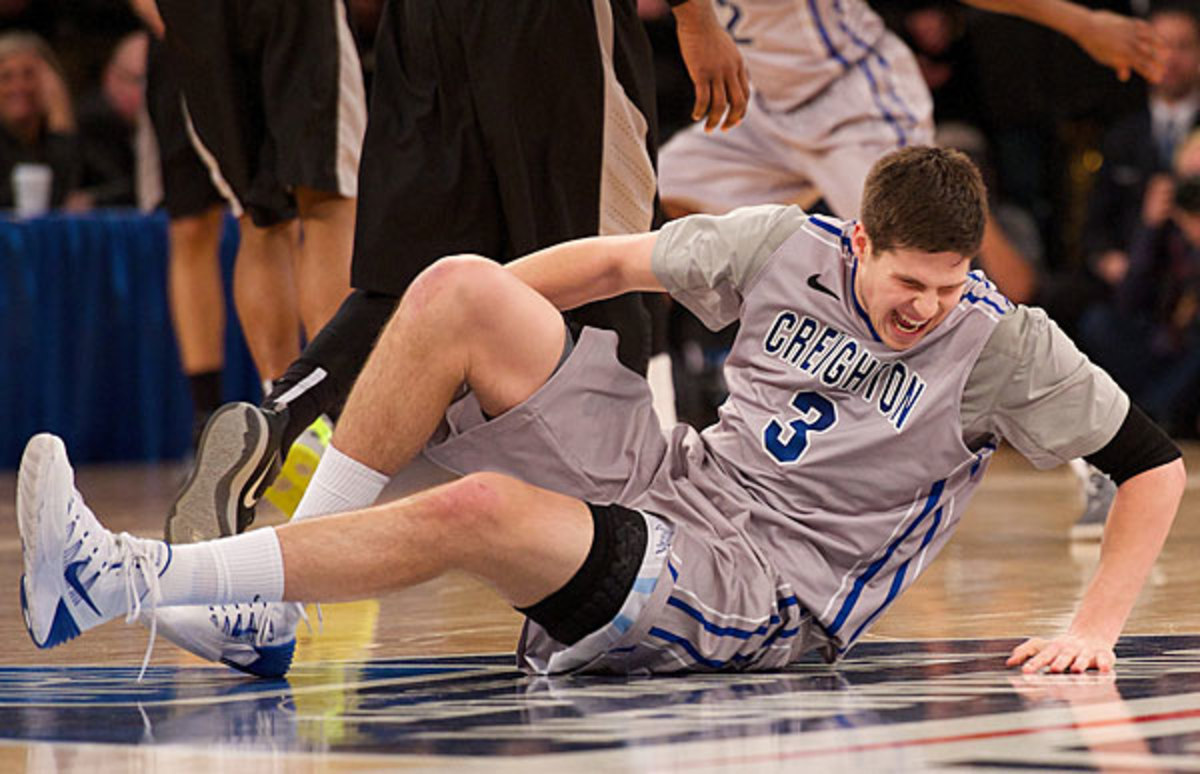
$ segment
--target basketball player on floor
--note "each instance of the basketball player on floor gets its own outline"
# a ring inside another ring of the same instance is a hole
[[[167,518],[166,534],[171,542],[188,542],[241,532],[253,518],[255,500],[278,468],[280,458],[304,428],[343,401],[404,290],[422,270],[444,255],[470,252],[505,261],[575,237],[645,231],[651,227],[655,204],[653,83],[649,46],[632,0],[597,0],[548,3],[543,0],[448,4],[431,0],[392,0],[385,5],[376,42],[376,71],[361,170],[352,273],[353,293],[277,383],[261,408],[236,403],[217,411],[203,435],[192,474]],[[696,86],[695,116],[709,129],[735,126],[745,111],[748,87],[738,50],[718,22],[710,0],[688,0],[674,6],[680,42]],[[637,293],[601,300],[569,312],[572,325],[591,325],[618,331],[622,363],[644,373],[650,350],[649,318]],[[224,620],[202,609],[164,613],[159,622],[165,635],[208,658],[232,660],[225,647],[241,652],[245,644],[225,633]],[[298,612],[294,606],[271,606],[271,626],[282,635],[294,633]],[[267,675],[276,663],[250,654],[248,670]],[[230,620],[262,614],[230,608]]]
[[[575,240],[503,266],[471,255],[442,259],[414,281],[375,347],[302,503],[305,514],[336,514],[181,547],[112,533],[101,526],[77,492],[61,440],[46,434],[31,439],[21,463],[17,507],[24,557],[21,596],[31,637],[41,648],[56,645],[106,620],[180,605],[372,597],[459,569],[481,579],[528,617],[517,652],[521,668],[538,673],[778,669],[816,648],[833,661],[846,653],[946,544],[1001,439],[1042,467],[1083,455],[1120,483],[1096,571],[1066,631],[1028,640],[1013,649],[1008,664],[1057,672],[1113,669],[1115,642],[1171,526],[1187,479],[1179,450],[1040,310],[1013,306],[968,264],[981,244],[987,195],[977,169],[957,151],[917,146],[884,156],[867,175],[859,223],[806,214],[796,207],[769,205],[677,220],[656,233]],[[685,426],[661,433],[645,380],[619,363],[615,334],[589,327],[574,336],[559,311],[634,290],[669,292],[713,328],[741,322],[726,369],[731,392],[717,423],[700,434]],[[465,477],[404,499],[371,508],[391,475],[422,452]],[[273,639],[260,621],[241,621],[264,649]]]
[[[765,0],[732,0],[722,5],[730,34],[738,44],[756,89],[742,124],[727,133],[707,134],[692,127],[674,136],[661,150],[660,193],[668,216],[698,212],[720,214],[748,204],[804,202],[819,193],[839,217],[855,217],[866,172],[877,158],[898,147],[933,143],[932,99],[911,51],[885,25],[864,0],[831,0],[782,4]],[[1155,44],[1156,36],[1147,22],[1058,0],[962,0],[970,6],[1023,17],[1068,35],[1101,64],[1112,67],[1123,81],[1134,70],[1155,81],[1163,68]],[[999,228],[989,220],[980,256],[984,270],[993,271],[1002,292],[1030,294],[1035,280]],[[1086,500],[1081,522],[1107,512],[1116,488],[1101,473],[1075,461]],[[1092,530],[1071,533],[1098,539],[1103,520]]]

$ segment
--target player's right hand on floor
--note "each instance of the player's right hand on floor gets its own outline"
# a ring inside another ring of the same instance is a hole
[[[1049,639],[1032,637],[1016,647],[1005,663],[1010,667],[1020,666],[1024,673],[1036,673],[1044,670],[1053,673],[1080,673],[1093,669],[1103,673],[1111,672],[1115,664],[1115,655],[1111,644],[1098,637],[1087,637],[1070,634],[1066,634]]]

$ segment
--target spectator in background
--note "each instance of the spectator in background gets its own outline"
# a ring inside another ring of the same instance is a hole
[[[1081,342],[1092,358],[1105,368],[1143,409],[1175,437],[1197,437],[1197,411],[1200,406],[1200,204],[1200,132],[1193,132],[1184,140],[1175,157],[1173,176],[1157,175],[1147,184],[1138,223],[1129,245],[1128,266],[1116,288],[1114,300],[1093,305],[1080,321]]]
[[[1150,86],[1148,104],[1115,124],[1107,134],[1103,146],[1104,159],[1089,200],[1084,240],[1084,247],[1088,268],[1108,290],[1120,286],[1128,270],[1130,243],[1143,218],[1143,198],[1152,177],[1170,170],[1175,145],[1195,127],[1200,116],[1200,19],[1194,5],[1174,3],[1157,7],[1148,20],[1164,43],[1164,69],[1161,81]]]
[[[0,209],[13,208],[14,196],[11,180],[14,167],[18,164],[37,164],[49,167],[53,176],[51,206],[60,206],[77,183],[80,165],[73,110],[68,92],[55,56],[41,37],[29,32],[9,32],[0,35]]]
[[[103,71],[99,88],[80,101],[78,124],[82,164],[80,188],[70,195],[67,205],[73,209],[89,209],[93,207],[133,206],[137,205],[135,144],[139,118],[145,103],[145,89],[148,43],[148,34],[142,30],[125,35],[115,45]]]

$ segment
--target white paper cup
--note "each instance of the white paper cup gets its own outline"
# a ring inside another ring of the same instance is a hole
[[[14,166],[12,176],[16,216],[23,218],[34,217],[46,213],[50,207],[53,173],[49,166],[41,164],[19,163]]]

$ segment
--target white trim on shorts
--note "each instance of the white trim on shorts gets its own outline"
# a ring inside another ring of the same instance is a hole
[[[337,115],[337,142],[336,163],[337,193],[346,198],[356,198],[358,185],[358,171],[361,159],[367,118],[366,96],[358,54],[342,0],[332,0],[335,11],[335,19],[339,52],[339,81]]]
[[[233,189],[221,172],[219,162],[211,151],[207,148],[197,133],[187,105],[186,99],[181,90],[179,97],[186,131],[193,147],[201,161],[208,171],[213,186],[223,198],[227,201],[234,216],[240,218],[245,212],[244,208]]]

